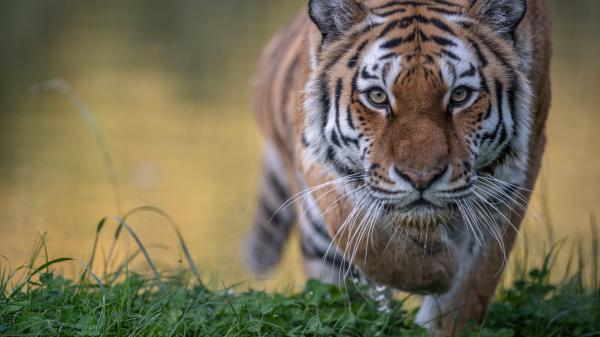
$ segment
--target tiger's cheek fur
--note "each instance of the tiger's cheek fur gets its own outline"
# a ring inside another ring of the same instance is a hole
[[[361,144],[360,149],[360,158],[363,164],[363,169],[368,169],[368,163],[371,156],[376,139],[380,138],[386,126],[386,118],[380,113],[369,109],[359,102],[360,99],[358,93],[355,92],[352,96],[352,101],[349,107],[352,112],[352,116],[358,132],[358,136]]]
[[[453,123],[458,140],[459,139],[463,141],[463,151],[467,151],[469,154],[461,154],[467,157],[463,160],[469,160],[472,165],[479,155],[482,139],[484,134],[483,125],[484,124],[483,120],[489,112],[490,104],[488,95],[485,93],[480,93],[480,97],[478,99],[472,106],[465,110],[458,113],[453,116]]]

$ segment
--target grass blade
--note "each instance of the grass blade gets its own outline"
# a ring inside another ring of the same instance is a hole
[[[135,241],[142,253],[145,257],[147,262],[153,273],[157,282],[162,285],[160,274],[154,263],[151,258],[146,248],[138,236],[124,220],[117,219],[120,225],[120,227],[125,228]]]

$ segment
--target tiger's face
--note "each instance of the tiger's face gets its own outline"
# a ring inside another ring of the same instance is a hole
[[[492,174],[509,163],[524,166],[529,136],[529,86],[518,65],[512,34],[524,11],[504,9],[506,23],[514,27],[503,30],[485,19],[486,4],[472,5],[473,1],[383,1],[367,1],[359,3],[352,0],[311,1],[311,17],[322,33],[323,41],[315,55],[311,80],[307,88],[305,137],[314,154],[338,177],[356,177],[354,186],[360,185],[367,199],[383,204],[386,209],[407,219],[418,220],[443,218],[462,198],[489,197],[477,193],[478,178],[486,174]]]

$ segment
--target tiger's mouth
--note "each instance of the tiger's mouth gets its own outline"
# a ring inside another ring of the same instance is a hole
[[[458,214],[458,208],[462,200],[469,197],[473,184],[458,187],[452,190],[445,190],[437,191],[427,190],[423,191],[407,190],[395,190],[383,187],[366,182],[356,183],[358,187],[367,186],[366,191],[362,192],[365,197],[372,202],[363,203],[360,206],[367,208],[373,203],[381,206],[380,210],[379,217],[383,223],[396,227],[410,228],[417,231],[431,231],[441,226],[452,226],[456,221]],[[439,193],[446,193],[452,191],[455,195],[450,196],[446,195],[440,197]],[[456,193],[458,190],[461,194]]]
[[[427,210],[433,209],[437,209],[441,208],[423,197],[420,197],[420,198],[412,202],[408,205],[405,207],[408,209]]]

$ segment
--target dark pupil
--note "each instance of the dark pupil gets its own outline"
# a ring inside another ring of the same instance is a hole
[[[381,103],[384,99],[384,95],[383,92],[379,91],[380,90],[376,90],[371,93],[372,97],[377,103]]]
[[[456,101],[462,101],[464,98],[465,94],[465,90],[463,89],[458,89],[457,91],[456,89],[454,96]]]

